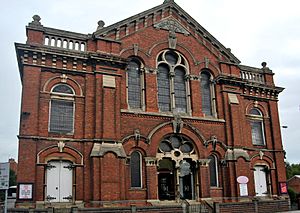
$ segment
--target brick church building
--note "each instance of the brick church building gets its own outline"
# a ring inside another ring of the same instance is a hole
[[[274,85],[273,73],[263,61],[261,69],[243,65],[230,49],[225,47],[186,12],[172,0],[165,0],[162,4],[109,26],[100,20],[96,31],[88,35],[43,26],[40,17],[36,14],[26,28],[27,40],[25,44],[15,43],[22,86],[22,98],[19,139],[18,196],[16,206],[41,208],[58,205],[85,207],[148,205],[186,201],[202,202],[250,200],[254,198],[271,200],[285,197],[283,187],[286,181],[284,158],[278,112],[278,95],[283,89]]]

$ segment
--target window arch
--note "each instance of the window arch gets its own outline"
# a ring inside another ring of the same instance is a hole
[[[74,130],[74,96],[75,94],[73,89],[69,86],[65,84],[58,84],[53,87],[51,91],[51,95],[49,119],[49,132],[53,132],[63,134],[72,134]]]
[[[142,158],[140,152],[136,151],[133,151],[130,158],[130,162],[131,180],[131,187],[136,188],[141,188],[142,186]]]
[[[212,76],[208,70],[203,70],[200,75],[200,80],[201,78],[200,84],[201,88],[202,100],[202,112],[203,112],[205,116],[214,116],[214,93],[212,81]]]
[[[144,74],[142,71],[142,63],[136,58],[132,58],[129,63],[127,69],[127,86],[128,102],[129,108],[134,109],[143,109],[143,111],[145,107],[144,98]]]
[[[189,95],[188,91],[189,85],[186,77],[188,73],[188,64],[185,58],[179,53],[174,51],[168,50],[164,50],[158,57],[158,71],[157,75],[158,95],[158,103],[160,111],[165,112],[188,113],[190,104],[189,101]]]
[[[218,159],[215,155],[211,155],[207,158],[211,161],[209,162],[210,178],[210,186],[214,187],[218,187],[219,186],[218,175]]]
[[[263,116],[260,110],[256,108],[252,108],[249,112],[251,129],[252,143],[255,145],[265,145],[264,133]]]

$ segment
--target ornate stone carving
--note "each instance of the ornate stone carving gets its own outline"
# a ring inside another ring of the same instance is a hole
[[[59,152],[63,152],[64,146],[65,148],[65,143],[63,141],[59,141],[57,145],[58,145]]]
[[[137,130],[134,130],[134,135],[136,143],[138,144],[139,141],[141,136],[139,129],[135,129]]]
[[[98,21],[97,31],[103,29],[103,28],[105,24],[106,23],[102,20]]]
[[[260,150],[259,152],[260,160],[262,160],[264,155],[263,151]]]
[[[144,160],[145,158],[146,166],[156,166],[156,158],[154,157],[145,157]]]
[[[247,151],[242,149],[228,149],[225,154],[225,160],[228,161],[234,161],[238,159],[239,157],[243,157],[246,161],[250,161],[250,159],[249,155]]]
[[[178,115],[174,115],[173,126],[173,132],[176,133],[181,133],[182,127],[183,129],[183,122],[180,116],[181,115],[176,114]]]
[[[198,162],[200,166],[206,166],[207,167],[209,165],[210,159],[198,159]]]
[[[137,44],[133,44],[134,55],[137,56],[138,54],[139,49],[139,45]]]
[[[43,27],[43,26],[40,21],[41,19],[39,15],[35,15],[31,18],[33,18],[33,20],[30,24],[29,22],[29,26],[39,27]]]
[[[176,49],[177,41],[176,33],[172,30],[170,30],[169,33],[168,42],[169,40],[169,48],[172,49]]]
[[[190,34],[177,20],[169,18],[170,19],[165,19],[155,24],[154,23],[154,27],[158,29],[162,29],[167,30],[174,33],[181,33],[185,35],[189,35]]]
[[[68,78],[69,77],[65,74],[63,74],[60,76],[61,80],[62,83],[66,83]]]

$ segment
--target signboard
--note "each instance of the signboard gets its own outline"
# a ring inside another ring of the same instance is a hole
[[[20,183],[19,186],[19,199],[24,199],[29,200],[33,198],[33,184],[31,183]]]
[[[8,190],[9,186],[9,163],[0,163],[0,190]]]
[[[245,176],[240,176],[237,178],[237,182],[241,184],[245,184],[249,182],[249,179]]]
[[[239,176],[237,179],[238,184],[239,182],[240,196],[248,196],[248,191],[247,184],[249,181],[248,177],[244,176]]]
[[[248,193],[247,184],[239,184],[240,192],[240,196],[248,196]]]
[[[286,182],[279,182],[280,188],[280,193],[283,194],[287,194],[288,193],[288,189],[287,184]]]

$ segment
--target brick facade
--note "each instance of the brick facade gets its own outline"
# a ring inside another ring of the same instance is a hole
[[[262,69],[241,65],[238,59],[194,20],[173,1],[165,1],[163,4],[105,28],[100,21],[96,32],[86,35],[45,27],[41,23],[37,15],[27,27],[27,44],[16,44],[17,55],[22,83],[22,101],[19,140],[18,183],[33,183],[33,200],[18,199],[17,206],[47,207],[53,198],[49,194],[49,179],[48,172],[51,168],[51,162],[69,162],[71,170],[71,197],[55,204],[73,205],[91,207],[123,205],[152,205],[160,201],[163,174],[169,175],[167,180],[173,182],[169,188],[174,188],[169,200],[177,200],[183,197],[194,200],[224,198],[239,201],[241,193],[236,177],[245,176],[250,180],[247,184],[249,198],[256,196],[254,175],[256,166],[263,166],[267,190],[263,197],[280,197],[278,182],[286,181],[284,162],[284,153],[281,140],[277,101],[278,95],[283,89],[274,85],[272,72],[264,63]],[[158,101],[158,56],[165,50],[182,55],[185,61],[178,67],[185,67],[185,89],[187,108],[185,113],[177,113],[176,106],[169,112],[164,112],[160,109]],[[74,128],[70,133],[50,132],[51,102],[54,98],[72,101],[74,107],[73,116]],[[128,103],[128,63],[131,58],[135,58],[141,62],[142,82],[141,90],[142,108],[133,110]],[[187,154],[175,147],[170,153],[159,151],[160,143],[172,135],[189,141],[194,150]],[[212,116],[203,112],[204,101],[200,75],[203,70],[210,73],[211,104]],[[130,155],[136,150],[141,156],[140,187],[131,187]],[[262,122],[263,144],[255,145],[252,140],[251,123],[253,118]],[[208,158],[211,154],[216,157],[217,185],[211,188],[210,162]],[[52,91],[58,85],[68,85],[73,91],[72,96],[63,96]],[[183,160],[191,166],[189,171],[190,179],[185,181],[181,174],[181,167]],[[165,159],[170,159],[173,164],[167,173],[161,162]],[[251,115],[251,109],[258,109],[262,114],[256,117]]]

